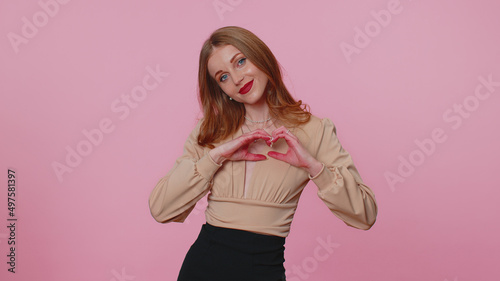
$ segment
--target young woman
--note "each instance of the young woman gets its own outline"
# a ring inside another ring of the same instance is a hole
[[[240,27],[230,26],[218,29],[204,42],[199,59],[199,97],[204,116],[192,131],[184,146],[184,154],[176,160],[173,168],[160,180],[150,195],[149,205],[152,216],[160,223],[183,222],[193,209],[196,203],[208,193],[208,205],[205,212],[206,220],[197,239],[188,251],[181,269],[178,280],[198,281],[247,280],[272,281],[285,280],[284,257],[284,244],[303,188],[311,179],[318,188],[318,196],[334,214],[348,225],[357,228],[367,230],[376,222],[377,206],[373,192],[362,180],[348,152],[342,148],[336,135],[336,128],[330,119],[317,117],[311,114],[301,101],[295,101],[284,85],[278,62],[270,50],[259,38],[249,31]]]

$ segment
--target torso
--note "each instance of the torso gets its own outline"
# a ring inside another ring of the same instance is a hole
[[[265,161],[225,161],[213,178],[213,183],[208,198],[208,206],[205,212],[207,222],[215,226],[239,229],[259,233],[284,237],[288,235],[290,227],[301,193],[309,180],[307,172],[303,169],[293,166],[286,162],[269,157]],[[312,153],[317,150],[313,139],[321,125],[321,120],[311,115],[311,121],[301,126],[290,128],[290,132],[297,137],[302,145]],[[275,151],[281,153],[287,153],[288,145],[284,139],[280,139],[270,148],[263,139],[249,145],[249,152],[254,153],[266,155],[268,151]],[[234,139],[249,131],[244,124],[227,141]],[[282,124],[276,124],[265,129],[270,134]],[[258,126],[251,126],[249,130],[258,128]]]
[[[245,161],[245,172],[244,195],[245,199],[250,184],[252,173],[257,162],[258,161]],[[258,140],[257,142],[250,144],[248,152],[256,154],[263,154],[268,157],[265,152],[267,145],[264,140]],[[271,135],[274,130],[281,126],[278,122],[271,123],[271,122],[267,122],[263,128]],[[253,126],[244,124],[241,128],[242,134],[249,133],[247,132],[255,130],[258,128],[262,128],[262,125]]]

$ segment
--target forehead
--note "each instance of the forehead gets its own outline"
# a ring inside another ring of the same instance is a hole
[[[232,64],[230,61],[236,53],[241,53],[237,48],[231,45],[225,45],[223,46],[215,47],[208,61],[207,67],[208,67],[209,74],[213,77],[218,70],[223,70]]]

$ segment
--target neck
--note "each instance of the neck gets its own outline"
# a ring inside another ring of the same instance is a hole
[[[270,117],[269,108],[266,101],[266,96],[264,93],[261,98],[256,102],[251,104],[245,104],[245,116],[249,119],[255,121],[260,121],[268,119]]]
[[[267,119],[270,117],[269,108],[265,102],[262,104],[245,105],[245,112],[246,110],[245,116],[249,119],[253,121],[262,121]]]

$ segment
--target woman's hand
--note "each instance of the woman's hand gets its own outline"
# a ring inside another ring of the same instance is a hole
[[[249,153],[248,148],[250,144],[259,139],[270,140],[271,136],[263,129],[258,129],[242,135],[235,139],[227,142],[213,149],[209,153],[210,157],[217,163],[221,163],[226,160],[230,160],[234,161],[241,160],[258,161],[267,159],[266,155]]]
[[[269,145],[271,145],[274,143],[280,138],[284,138],[288,146],[288,151],[284,154],[274,151],[269,151],[268,154],[269,156],[274,158],[288,163],[294,166],[305,169],[310,175],[317,175],[321,171],[323,164],[317,160],[301,145],[298,138],[291,133],[290,133],[288,129],[282,126],[272,132],[272,139],[265,142]]]

